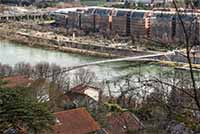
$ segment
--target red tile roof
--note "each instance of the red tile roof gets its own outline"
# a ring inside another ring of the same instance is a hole
[[[90,86],[86,84],[82,84],[78,85],[70,89],[71,92],[84,94],[84,91],[88,89],[88,88],[92,88],[98,90],[100,90],[96,87]]]
[[[29,85],[30,83],[31,85],[32,80],[30,80],[27,76],[19,75],[17,76],[12,76],[3,78],[2,80],[6,82],[7,83],[2,86],[11,88],[19,86],[25,87]]]
[[[81,85],[78,85],[70,89],[71,92],[82,93],[84,93],[85,89],[87,89],[87,85],[83,84],[79,84]]]
[[[65,94],[67,95],[76,93],[74,94],[78,95],[83,95],[89,97],[95,101],[99,101],[99,97],[101,93],[101,90],[99,88],[95,87],[85,84],[82,84],[78,85],[70,89],[71,90],[67,93]]]
[[[129,131],[133,131],[138,130],[143,128],[143,125],[139,120],[133,113],[129,112],[124,112],[122,113],[116,113],[109,116],[108,117],[108,124],[109,124],[107,129],[106,130],[111,134],[126,134],[128,130]]]
[[[56,116],[58,121],[56,125],[54,127],[54,134],[86,134],[100,130],[100,125],[96,122],[95,121],[91,116],[86,110],[85,108],[76,108],[78,109],[66,110],[68,111],[59,112],[55,113],[55,117]]]

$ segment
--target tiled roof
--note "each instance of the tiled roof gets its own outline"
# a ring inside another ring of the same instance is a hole
[[[89,86],[85,84],[82,84],[78,85],[70,89],[71,92],[80,93],[84,93],[84,92],[88,87]]]
[[[78,85],[70,89],[72,92],[83,93],[85,93],[83,92],[89,88],[96,89],[94,90],[99,90],[99,88],[95,87],[85,84],[81,84],[79,85]]]
[[[2,86],[11,88],[19,86],[24,87],[26,87],[30,85],[32,81],[33,80],[30,80],[27,76],[19,75],[17,76],[12,76],[3,78],[2,80],[6,82],[7,83]]]
[[[129,131],[133,131],[138,130],[143,128],[143,125],[139,120],[133,113],[128,112],[124,112],[122,113],[116,113],[109,116],[108,117],[108,128],[106,130],[111,134],[126,134],[128,130]]]
[[[99,99],[100,89],[96,87],[90,86],[85,84],[82,84],[78,85],[70,89],[71,94],[72,93],[76,93],[80,94],[85,95],[95,100],[96,101],[100,100]]]
[[[54,134],[86,134],[100,130],[100,126],[99,125],[91,116],[86,110],[85,108],[76,108],[78,109],[69,110],[61,112],[54,113],[57,119],[57,123],[54,127]]]

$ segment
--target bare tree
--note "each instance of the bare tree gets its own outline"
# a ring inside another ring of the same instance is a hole
[[[17,75],[25,75],[30,76],[33,71],[31,65],[28,63],[20,62],[22,63],[17,63],[14,68],[14,73]]]
[[[173,3],[177,13],[179,19],[182,27],[183,29],[184,34],[185,38],[185,41],[186,53],[189,66],[191,78],[193,89],[193,98],[197,106],[197,107],[199,110],[200,112],[200,102],[198,98],[199,98],[199,92],[196,86],[196,82],[195,80],[193,68],[192,64],[191,55],[191,50],[193,46],[198,45],[196,44],[190,44],[190,36],[189,36],[187,31],[185,27],[185,25],[179,12],[176,2],[176,0],[173,0]]]
[[[75,71],[74,75],[74,79],[71,81],[73,81],[73,85],[84,84],[90,84],[94,83],[97,79],[97,78],[94,72],[90,71],[89,69],[85,69],[81,68],[82,69],[77,69],[79,70]]]
[[[11,66],[2,64],[0,62],[0,77],[3,77],[8,76],[12,74],[13,70]]]

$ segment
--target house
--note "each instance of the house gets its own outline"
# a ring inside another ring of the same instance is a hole
[[[30,86],[33,81],[33,79],[32,81],[29,77],[22,75],[18,75],[14,76],[5,77],[1,80],[4,82],[3,87],[13,88],[16,87],[26,87]]]
[[[79,84],[81,85],[78,85],[70,89],[70,91],[66,92],[65,95],[69,97],[72,102],[76,104],[77,107],[86,107],[90,109],[92,110],[90,111],[96,110],[97,108],[97,107],[99,100],[101,92],[102,91],[98,88],[84,84]]]
[[[133,113],[129,112],[123,112],[121,113],[114,113],[108,116],[107,119],[108,124],[106,130],[109,134],[127,134],[129,132],[133,132],[144,128],[144,126],[140,121]]]
[[[53,114],[56,116],[56,124],[53,128],[54,130],[54,134],[97,134],[101,129],[100,125],[98,124],[86,110],[85,108],[79,108],[75,109],[59,112]]]
[[[99,99],[100,89],[96,87],[90,86],[85,84],[82,84],[78,85],[72,88],[71,89],[70,91],[74,93],[77,93],[87,95],[87,96],[92,98],[93,100],[98,101],[99,101]]]

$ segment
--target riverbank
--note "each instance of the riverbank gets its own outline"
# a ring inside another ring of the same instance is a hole
[[[25,38],[22,36],[16,35],[14,32],[13,34],[9,34],[14,37],[8,37],[10,38],[6,37],[8,36],[0,35],[0,40],[3,40],[22,45],[35,48],[40,48],[50,50],[54,50],[64,52],[70,53],[74,53],[83,55],[90,56],[106,58],[117,58],[118,56],[113,55],[105,53],[101,53],[89,51],[77,49],[76,48],[72,48],[59,46],[53,44],[49,45],[48,43],[45,43],[45,40],[40,40],[40,42],[37,41],[37,39],[31,38]]]
[[[19,25],[20,26],[13,25],[17,27],[13,27],[12,29],[11,25],[3,24],[5,25],[0,25],[0,33],[1,31],[0,38],[1,40],[5,40],[23,45],[30,47],[46,49],[50,50],[54,50],[68,53],[72,53],[89,56],[107,58],[119,58],[128,57],[141,56],[155,54],[156,52],[141,50],[139,50],[128,48],[130,46],[124,45],[126,46],[122,47],[122,43],[119,47],[115,42],[115,44],[108,40],[105,40],[105,42],[102,42],[102,40],[97,41],[98,39],[85,40],[83,40],[88,38],[86,37],[80,37],[66,36],[63,34],[59,34],[52,31],[41,29],[43,30],[39,30],[35,29],[31,26],[27,28],[25,28]],[[161,65],[173,67],[174,68],[188,70],[188,66],[187,63],[182,62],[184,60],[185,60],[183,56],[178,56],[179,57],[177,61],[165,61],[164,59],[152,61],[152,62],[156,62]],[[194,68],[195,70],[199,70],[199,65],[195,65]],[[173,55],[173,54],[169,56],[173,59],[174,56],[178,57],[177,56],[178,55]],[[111,44],[105,45],[110,42]],[[166,58],[165,56],[162,58]],[[180,61],[179,60],[181,59],[181,62]]]
[[[76,53],[89,56],[94,56],[108,58],[115,58],[133,56],[141,56],[145,55],[152,54],[152,52],[143,51],[139,50],[123,48],[116,47],[116,44],[112,44],[108,46],[103,45],[99,44],[93,42],[89,43],[86,41],[84,41],[84,38],[80,39],[78,38],[80,37],[70,37],[62,35],[57,34],[50,31],[51,32],[45,32],[35,31],[31,29],[14,28],[12,29],[8,26],[1,26],[0,29],[1,34],[0,37],[2,40],[6,40],[19,43],[31,47],[38,47],[47,49],[51,49],[69,53]]]

